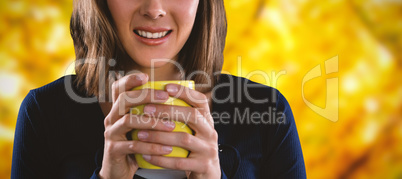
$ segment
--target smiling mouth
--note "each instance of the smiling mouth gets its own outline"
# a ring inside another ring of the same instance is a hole
[[[154,33],[141,30],[134,30],[134,33],[141,37],[149,39],[157,39],[162,38],[166,36],[172,32],[172,30],[165,31],[161,32],[158,32]]]

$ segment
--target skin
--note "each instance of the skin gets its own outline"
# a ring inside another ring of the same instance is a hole
[[[139,90],[130,90],[143,84],[150,80],[150,71],[151,67],[150,58],[166,58],[174,60],[188,38],[194,22],[199,0],[108,0],[108,5],[116,25],[119,37],[125,49],[132,60],[139,65],[132,69],[140,71],[126,76],[113,83],[112,88],[112,103],[99,103],[106,117],[104,121],[105,129],[105,144],[102,168],[99,174],[100,178],[132,178],[139,168],[132,154],[142,154],[145,159],[152,164],[166,168],[186,171],[187,178],[221,178],[217,143],[218,137],[213,125],[213,119],[210,113],[210,92],[205,94],[185,87],[173,84],[166,85],[166,90],[143,89]],[[160,46],[147,46],[134,38],[133,28],[138,25],[167,26],[173,30],[170,39]],[[155,120],[145,123],[148,118],[154,119],[151,114],[157,117],[159,113],[168,113],[173,110],[191,117],[186,119],[174,118],[178,115],[169,115],[171,120],[186,122],[189,127],[193,129],[195,135],[178,132],[171,132],[174,128],[174,123]],[[179,74],[173,72],[171,63],[160,62],[155,67],[154,81],[165,80],[179,80]],[[161,156],[171,152],[171,146],[178,146],[191,151],[189,158],[174,158]],[[154,111],[143,116],[136,116],[145,120],[131,120],[129,112],[130,107],[146,104],[145,111]],[[170,95],[189,103],[192,107],[169,106],[160,104],[167,100]],[[133,129],[139,129],[146,137],[136,141],[127,140],[126,133]],[[132,100],[140,98],[144,100]]]
[[[169,59],[176,60],[177,55],[184,45],[190,34],[193,27],[199,0],[114,0],[108,0],[108,5],[116,26],[119,38],[126,52],[138,65],[134,67],[137,70],[149,74],[152,66],[151,59]],[[136,40],[133,29],[146,26],[167,28],[173,30],[167,42],[161,45],[155,46],[146,45],[137,40]],[[171,63],[163,62],[156,62],[153,67],[154,67],[156,77],[151,75],[150,77],[169,79],[170,77],[177,78],[176,76],[168,75],[166,78],[166,74],[172,74],[175,67]]]

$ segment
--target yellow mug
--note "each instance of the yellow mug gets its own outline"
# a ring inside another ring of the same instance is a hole
[[[181,81],[150,81],[143,85],[134,88],[133,90],[146,89],[148,88],[158,90],[165,90],[165,86],[170,83],[177,84],[187,87],[191,89],[195,89],[194,81],[190,80],[183,80]],[[143,159],[142,154],[135,154],[135,158],[140,168],[149,169],[164,169],[164,168],[157,166],[151,164]],[[172,152],[163,156],[172,157],[180,157],[185,158],[189,155],[189,151],[180,147],[173,146]],[[193,134],[192,130],[185,124],[181,122],[174,121],[176,125],[173,132],[185,132],[191,134]],[[191,106],[180,99],[174,98],[169,96],[168,100],[163,104],[167,105],[186,106]],[[134,114],[139,115],[143,114],[143,109],[145,105],[141,105],[131,108],[130,114]],[[138,134],[139,130],[134,130],[130,133],[133,140],[138,140]]]

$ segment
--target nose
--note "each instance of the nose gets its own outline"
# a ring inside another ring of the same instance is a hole
[[[166,11],[163,7],[161,0],[145,0],[145,1],[141,8],[140,13],[144,16],[152,19],[155,20],[159,18],[163,17],[166,15]]]

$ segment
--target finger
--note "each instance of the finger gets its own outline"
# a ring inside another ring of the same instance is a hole
[[[165,155],[171,153],[172,149],[172,147],[158,144],[155,144],[138,141],[112,141],[114,142],[110,142],[104,147],[106,148],[106,152],[113,155],[118,155],[138,154],[159,155]]]
[[[208,144],[199,138],[187,133],[181,132],[170,132],[158,131],[144,130],[140,130],[138,134],[139,140],[142,141],[152,143],[156,143],[164,145],[175,146],[181,147],[190,151],[198,153],[208,152],[208,148],[209,148]]]
[[[184,86],[176,84],[168,84],[165,86],[165,90],[169,93],[169,95],[183,100],[189,104],[190,105],[197,108],[204,108],[209,111],[208,103],[208,99],[205,94],[202,93]]]
[[[148,80],[148,78],[147,74],[141,73],[134,73],[136,74],[132,74],[125,76],[122,78],[116,81],[112,84],[112,95],[113,103],[116,101],[120,93],[130,90],[135,87],[145,84]]]
[[[145,129],[165,131],[172,131],[175,127],[175,123],[172,121],[164,120],[164,121],[147,116],[141,115],[126,114],[114,124],[109,128],[105,131],[105,136],[113,140],[126,140],[126,133],[129,132],[134,129]]]
[[[192,171],[198,173],[206,173],[206,166],[208,163],[207,161],[202,159],[188,158],[168,157],[152,155],[148,155],[146,154],[142,156],[145,160],[154,165],[159,166],[163,168],[166,168],[175,170],[179,170]]]
[[[181,85],[175,84],[168,84],[165,86],[165,90],[169,93],[170,96],[181,99],[190,105],[198,109],[206,118],[209,122],[212,127],[214,126],[213,124],[214,122],[212,117],[207,117],[210,116],[210,109],[208,101],[209,100],[206,95],[200,92]]]
[[[110,115],[109,120],[110,124],[114,124],[117,120],[127,114],[133,106],[136,106],[149,103],[164,103],[169,97],[167,93],[166,92],[162,90],[146,89],[141,89],[143,90],[138,90],[128,91],[120,93],[118,98],[113,105],[111,110],[109,114]]]
[[[208,133],[212,131],[213,129],[209,124],[209,120],[206,119],[198,110],[198,109],[191,107],[175,106],[171,105],[155,104],[147,104],[144,108],[144,112],[145,114],[156,118],[169,119],[173,121],[177,121],[182,122],[187,125],[193,130],[194,130],[196,134],[199,133]]]

